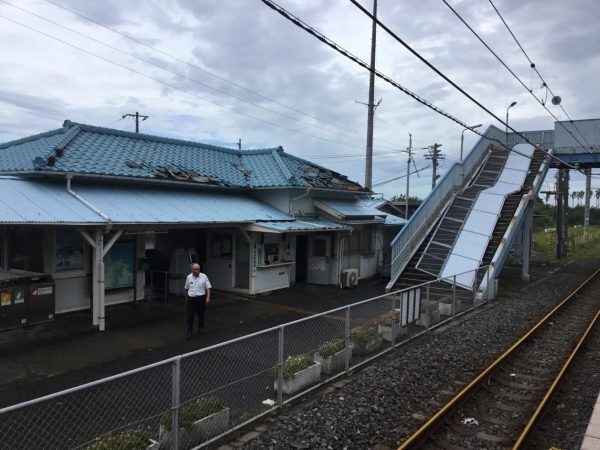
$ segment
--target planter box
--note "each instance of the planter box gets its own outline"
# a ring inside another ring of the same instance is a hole
[[[353,346],[353,352],[358,355],[362,355],[372,353],[378,349],[382,346],[382,338],[381,334],[377,333],[376,335],[372,337],[368,340],[364,342],[359,343],[354,341],[352,342]]]
[[[421,312],[417,324],[421,326],[426,326],[429,324],[430,326],[440,321],[440,311],[441,310],[438,309],[434,310],[430,310],[429,313],[429,323],[427,323],[427,315],[425,312]]]
[[[292,378],[288,379],[283,379],[282,392],[283,394],[290,395],[300,391],[305,387],[316,384],[320,381],[321,370],[322,366],[319,362],[315,362],[315,364],[294,374]],[[279,391],[278,380],[275,380],[274,385],[274,389]]]
[[[351,358],[352,352],[352,346],[348,349],[343,349],[340,351],[327,358],[322,358],[318,351],[314,356],[314,361],[320,363],[322,372],[329,375],[335,374],[340,372],[345,369],[346,354],[348,350],[350,353],[349,358]]]
[[[452,304],[450,303],[440,303],[439,305],[439,309],[440,315],[448,316],[452,316],[455,312]]]
[[[215,413],[201,419],[193,423],[188,427],[184,428],[180,428],[179,443],[189,446],[201,443],[211,438],[220,434],[229,428],[229,409],[227,407]],[[170,449],[173,445],[173,440],[172,431],[167,431],[161,424],[159,432],[159,449]]]
[[[392,342],[392,327],[385,325],[378,325],[378,332],[381,336],[383,340],[388,342]],[[394,341],[397,341],[398,336],[406,335],[408,331],[406,327],[401,327],[400,324],[397,324],[394,331]]]

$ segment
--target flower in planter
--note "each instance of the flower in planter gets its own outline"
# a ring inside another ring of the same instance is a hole
[[[368,326],[363,326],[355,329],[350,333],[350,337],[351,341],[358,345],[364,345],[372,339],[378,335],[377,326],[375,325],[366,325]]]
[[[337,339],[335,340],[329,341],[322,344],[317,353],[324,359],[328,358],[344,349],[344,341],[341,339]]]
[[[314,361],[309,357],[305,355],[297,355],[295,356],[289,356],[286,360],[283,365],[283,378],[286,380],[293,378],[294,374],[311,366],[314,365]]]
[[[148,433],[140,430],[128,430],[118,433],[110,434],[100,438],[92,444],[85,449],[87,450],[145,450],[149,445],[150,440]]]
[[[215,397],[205,397],[197,400],[180,408],[179,415],[179,425],[183,428],[189,427],[192,423],[218,412],[225,408],[224,404],[220,400]],[[171,413],[165,413],[161,419],[161,424],[167,431],[171,431],[172,422]]]

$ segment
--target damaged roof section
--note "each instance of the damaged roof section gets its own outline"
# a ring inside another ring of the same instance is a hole
[[[307,161],[285,153],[281,147],[255,150],[236,150],[205,144],[97,127],[65,121],[63,128],[17,141],[0,145],[0,173],[37,174],[83,174],[89,176],[113,177],[155,181],[168,180],[184,183],[239,188],[298,187],[313,187],[323,189],[369,192],[359,184],[349,180],[343,175]]]

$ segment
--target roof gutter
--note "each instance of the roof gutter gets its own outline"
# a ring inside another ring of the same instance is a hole
[[[111,229],[113,224],[112,219],[82,197],[76,193],[71,189],[71,182],[73,175],[68,173],[66,177],[67,182],[67,186],[66,188],[67,192],[86,206],[100,216],[107,222],[106,226],[107,232]]]
[[[292,208],[294,200],[295,201],[305,197],[309,195],[312,190],[312,186],[308,186],[310,187],[307,187],[305,193],[302,194],[296,197],[290,198],[289,203],[289,214],[293,217],[295,218],[295,213],[294,215]]]

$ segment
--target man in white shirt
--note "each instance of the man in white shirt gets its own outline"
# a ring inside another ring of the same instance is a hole
[[[187,276],[184,288],[186,292],[187,304],[187,334],[186,339],[191,339],[193,335],[194,316],[198,316],[200,334],[204,327],[204,319],[205,307],[210,301],[211,289],[211,285],[207,276],[201,272],[200,264],[194,263],[192,266],[192,273]]]

